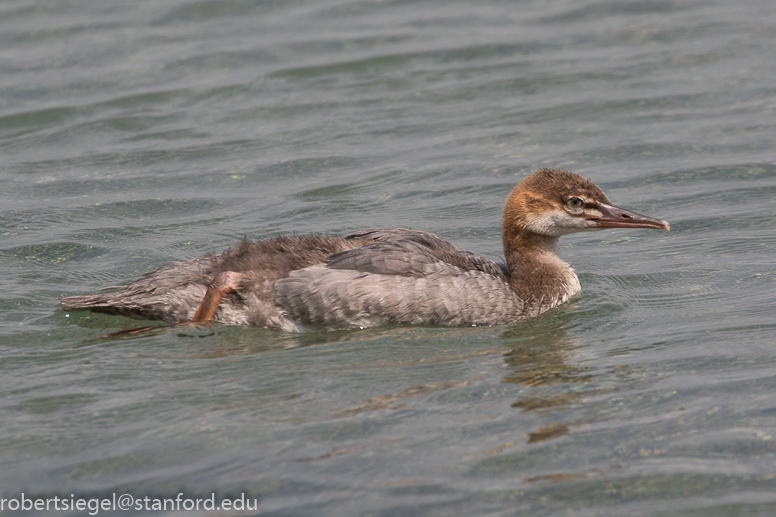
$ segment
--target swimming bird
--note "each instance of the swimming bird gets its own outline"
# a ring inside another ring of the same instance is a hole
[[[590,180],[565,170],[543,169],[528,176],[509,193],[503,212],[502,231],[505,265],[458,248],[444,238],[426,231],[386,228],[364,230],[342,237],[311,235],[275,238],[243,243],[220,254],[202,258],[172,262],[111,293],[65,297],[61,301],[67,311],[84,310],[173,323],[202,323],[212,321],[237,325],[250,325],[294,331],[325,327],[342,328],[392,323],[447,325],[490,325],[511,323],[538,315],[567,301],[582,291],[579,280],[571,266],[559,258],[555,251],[558,238],[569,233],[610,228],[636,228],[671,229],[666,221],[644,216],[614,206],[600,189]]]

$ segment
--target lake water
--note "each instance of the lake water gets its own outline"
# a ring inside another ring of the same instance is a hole
[[[546,1],[216,0],[9,0],[0,7],[0,497],[69,498],[240,496],[258,499],[259,509],[245,513],[278,516],[773,516],[776,511],[776,4],[768,0],[550,0]],[[298,335],[239,326],[162,331],[121,339],[100,339],[99,335],[140,324],[124,318],[58,311],[58,297],[120,285],[170,261],[224,250],[245,235],[252,239],[304,232],[340,234],[375,226],[413,227],[438,233],[464,248],[500,261],[500,210],[510,188],[535,169],[547,166],[571,170],[596,181],[617,205],[670,221],[672,231],[615,230],[564,237],[558,252],[579,272],[584,294],[573,302],[528,322],[503,327],[449,328],[393,326]],[[111,507],[99,515],[128,515]]]

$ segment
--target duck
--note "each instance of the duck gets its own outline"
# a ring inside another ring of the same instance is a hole
[[[532,173],[512,189],[504,205],[502,221],[502,240],[505,262],[499,263],[459,248],[433,232],[401,228],[380,228],[361,230],[343,237],[320,235],[283,236],[251,242],[244,238],[238,245],[219,254],[172,262],[146,274],[127,286],[104,288],[113,292],[62,297],[63,311],[90,311],[147,320],[162,320],[169,323],[245,325],[299,332],[324,328],[365,327],[389,323],[419,325],[466,326],[487,326],[508,324],[534,317],[569,301],[581,292],[581,284],[573,268],[556,254],[558,238],[571,233],[616,228],[645,228],[671,230],[668,222],[616,207],[593,181],[567,171],[547,168]]]

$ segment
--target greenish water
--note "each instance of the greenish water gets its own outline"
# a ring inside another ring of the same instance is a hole
[[[0,6],[0,498],[111,497],[113,493],[164,498],[244,495],[260,500],[254,514],[284,516],[769,516],[776,513],[776,221],[776,67],[776,7],[765,1],[444,1],[18,1]],[[523,324],[488,328],[416,328],[399,326],[298,335],[241,327],[157,331],[125,339],[99,339],[105,333],[139,324],[123,318],[57,311],[59,297],[125,283],[168,262],[222,250],[241,239],[309,232],[343,233],[375,226],[411,227],[433,231],[472,251],[500,260],[500,209],[510,188],[533,170],[547,166],[569,169],[597,181],[616,205],[671,221],[672,232],[618,230],[565,237],[559,252],[579,272],[584,294],[574,302]]]

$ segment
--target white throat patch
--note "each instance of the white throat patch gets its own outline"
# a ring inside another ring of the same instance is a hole
[[[530,231],[539,234],[554,237],[558,237],[568,234],[583,231],[597,230],[593,221],[588,220],[573,216],[562,210],[555,210],[550,212],[546,212],[542,214],[529,214],[526,218],[526,228]]]

